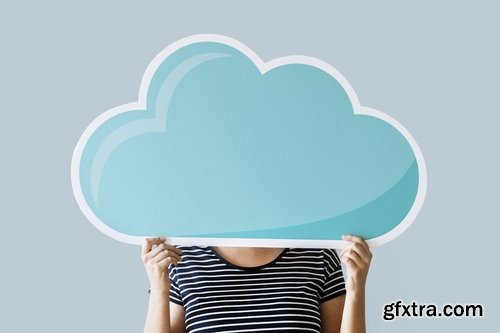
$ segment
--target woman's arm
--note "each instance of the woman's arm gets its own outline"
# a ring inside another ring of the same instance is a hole
[[[366,333],[365,310],[365,288],[366,280],[372,256],[372,254],[367,244],[362,238],[350,235],[341,237],[345,240],[352,243],[341,250],[340,255],[342,261],[346,266],[347,270],[346,291],[346,296],[342,318],[341,333]]]
[[[351,242],[348,246],[341,250],[340,255],[342,261],[346,266],[347,270],[346,289],[346,295],[335,298],[321,304],[322,333],[366,333],[365,312],[365,288],[366,280],[372,256],[370,249],[364,240],[358,237],[349,235],[350,236],[343,236],[343,239]]]
[[[176,333],[184,332],[184,311],[182,307],[169,301],[170,287],[170,281],[168,273],[168,265],[175,264],[181,260],[181,251],[173,246],[166,244],[164,237],[157,237],[145,239],[142,246],[142,258],[149,280],[151,288],[147,316],[144,329],[144,333]]]
[[[169,291],[163,291],[155,290],[151,289],[147,315],[144,329],[144,333],[171,333],[170,326],[170,312]]]
[[[149,302],[147,317],[144,330],[144,333],[162,333],[166,332],[173,333],[185,333],[184,312],[183,306],[177,304],[169,301],[169,294],[157,295],[152,289]],[[170,326],[167,325],[170,321]]]

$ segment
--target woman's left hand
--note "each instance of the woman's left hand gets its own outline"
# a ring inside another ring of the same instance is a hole
[[[366,280],[372,256],[372,254],[367,243],[362,238],[351,235],[342,236],[342,239],[351,243],[343,248],[339,254],[343,263],[345,264],[347,269],[346,292],[353,294],[364,294]]]

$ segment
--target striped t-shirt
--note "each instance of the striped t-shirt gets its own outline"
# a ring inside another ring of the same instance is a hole
[[[182,247],[182,261],[175,266],[170,265],[170,276],[171,282],[170,301],[183,306],[185,311],[185,323],[187,332],[261,332],[265,331],[282,332],[321,332],[320,304],[345,293],[344,282],[339,258],[334,250],[314,249],[286,249],[273,261],[263,266],[252,268],[239,267],[226,261],[210,247]]]

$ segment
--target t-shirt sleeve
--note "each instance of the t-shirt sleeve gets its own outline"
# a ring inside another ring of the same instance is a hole
[[[324,282],[323,289],[320,295],[320,302],[322,303],[344,294],[346,293],[345,286],[345,281],[343,276],[341,263],[339,258],[335,250],[331,249],[323,250],[323,256],[325,272],[325,277]]]
[[[180,289],[178,285],[178,281],[177,270],[175,265],[169,265],[170,290],[170,301],[179,305],[183,305]]]

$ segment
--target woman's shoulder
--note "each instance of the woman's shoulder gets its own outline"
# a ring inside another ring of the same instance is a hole
[[[303,254],[308,255],[306,254],[315,255],[336,255],[336,251],[335,249],[323,248],[290,248],[289,247],[288,252],[292,253]]]
[[[175,267],[170,268],[174,273],[178,271],[188,271],[192,269],[198,265],[204,265],[210,262],[213,262],[214,260],[213,252],[211,251],[210,247],[206,246],[175,246],[179,249],[182,250],[181,259]]]
[[[175,246],[182,251],[182,256],[198,256],[210,254],[212,252],[210,247],[208,246]]]
[[[328,264],[332,264],[336,266],[341,265],[340,259],[335,249],[323,248],[290,248],[287,253],[288,256],[293,256],[305,258],[316,258]]]

